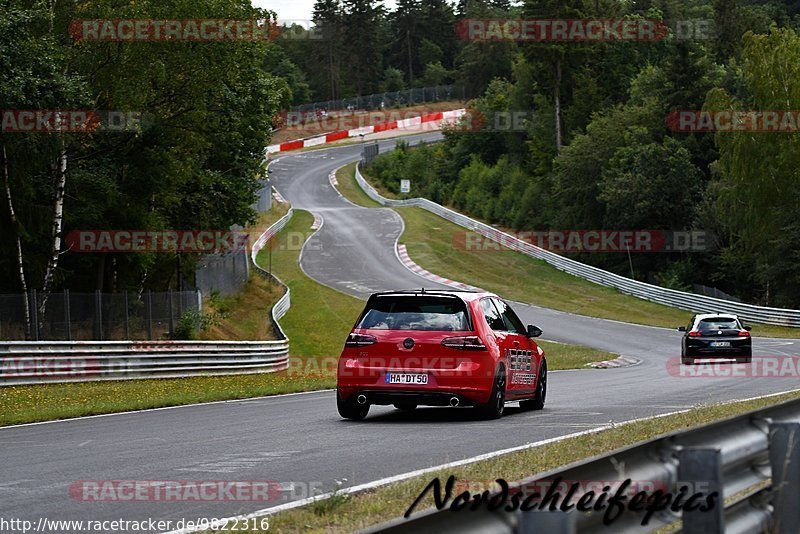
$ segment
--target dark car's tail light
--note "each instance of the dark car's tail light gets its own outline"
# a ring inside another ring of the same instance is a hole
[[[477,351],[484,351],[488,349],[478,336],[460,336],[458,337],[447,337],[441,341],[441,345],[446,347],[460,350]]]
[[[749,332],[745,330],[742,330],[738,332],[738,336],[741,337],[749,337],[751,336],[750,332]]]
[[[359,334],[351,333],[348,337],[344,347],[362,347],[370,345],[377,343],[377,339],[375,336]]]
[[[702,333],[698,331],[692,331],[688,333],[689,338],[690,337],[702,337]]]

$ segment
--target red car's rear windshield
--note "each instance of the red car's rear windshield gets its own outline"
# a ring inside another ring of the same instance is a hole
[[[471,331],[471,325],[466,305],[459,297],[435,296],[387,295],[372,297],[368,303],[368,307],[356,327],[360,329],[393,330],[446,331]]]

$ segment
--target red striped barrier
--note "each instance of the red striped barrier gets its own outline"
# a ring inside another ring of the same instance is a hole
[[[348,138],[399,129],[407,128],[430,122],[457,119],[465,113],[464,108],[450,111],[429,113],[408,119],[391,121],[372,126],[334,132],[307,139],[295,140],[267,147],[267,156],[274,153],[285,152],[321,145]]]

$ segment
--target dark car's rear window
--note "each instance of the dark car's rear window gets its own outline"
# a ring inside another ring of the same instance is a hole
[[[735,319],[723,317],[718,317],[714,318],[709,318],[703,319],[699,322],[698,329],[702,331],[719,330],[728,330],[739,329],[738,321]]]
[[[471,327],[466,305],[459,297],[443,297],[400,295],[375,296],[369,301],[367,309],[356,327],[362,329],[438,331],[470,331]]]

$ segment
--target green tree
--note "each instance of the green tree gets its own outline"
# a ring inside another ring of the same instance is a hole
[[[424,76],[422,78],[422,85],[428,87],[444,85],[450,82],[453,73],[449,71],[439,62],[433,62],[426,65]]]
[[[291,92],[291,102],[294,106],[306,103],[310,101],[311,95],[310,87],[304,72],[291,60],[285,50],[276,44],[272,43],[266,46],[266,53],[263,65],[263,70],[273,76],[282,78],[286,81]]]
[[[391,55],[398,65],[403,65],[409,85],[413,84],[415,73],[419,72],[418,49],[420,40],[419,27],[421,15],[420,0],[398,0],[396,11],[390,15],[390,23],[393,40],[391,47]]]
[[[399,91],[405,88],[403,72],[398,69],[390,67],[385,70],[383,82],[384,90],[392,92]]]
[[[797,279],[796,244],[792,247],[789,240],[797,235],[796,208],[800,203],[797,184],[800,179],[800,146],[795,128],[791,123],[784,123],[784,133],[752,133],[748,131],[718,132],[715,137],[721,158],[712,167],[720,182],[716,188],[718,213],[724,225],[726,246],[723,255],[732,277],[748,280],[761,300],[772,305],[797,306],[800,302],[800,292],[794,283]],[[773,27],[768,35],[746,33],[737,78],[742,88],[741,97],[720,89],[714,90],[709,95],[704,107],[715,110],[800,110],[800,38],[794,30]],[[735,258],[747,258],[749,262],[743,263]]]
[[[525,50],[529,61],[538,65],[542,65],[544,71],[548,73],[554,109],[555,129],[555,142],[556,152],[560,152],[563,144],[563,109],[562,92],[565,81],[570,76],[569,65],[575,54],[579,54],[581,50],[572,43],[561,44],[546,42],[526,45]],[[558,1],[554,0],[525,0],[523,11],[525,18],[538,19],[582,19],[585,15],[583,0]]]
[[[313,15],[313,21],[318,28],[319,41],[311,43],[310,72],[317,73],[317,94],[325,94],[327,99],[334,100],[341,97],[342,77],[341,71],[343,60],[341,48],[344,37],[343,21],[344,15],[341,0],[315,0]]]
[[[342,49],[344,53],[345,63],[345,71],[354,89],[358,95],[367,95],[378,91],[383,75],[383,52],[382,27],[384,20],[384,9],[378,0],[343,0],[344,16],[344,25]]]
[[[699,169],[693,165],[690,153],[675,139],[666,136],[663,141],[646,144],[636,142],[617,150],[603,170],[599,186],[600,190],[598,198],[605,203],[605,228],[622,229],[657,229],[674,230],[691,229],[695,216],[695,207],[699,201],[703,190],[703,176]]]

